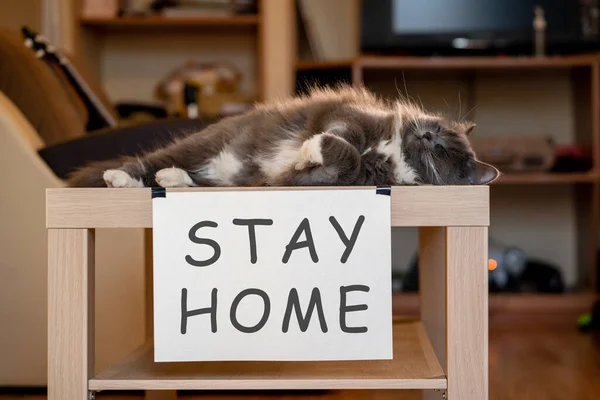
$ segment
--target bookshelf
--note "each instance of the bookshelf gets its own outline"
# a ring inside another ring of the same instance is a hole
[[[586,171],[506,173],[493,185],[491,205],[492,214],[491,235],[496,235],[494,228],[512,245],[520,246],[522,239],[524,247],[533,249],[533,257],[553,252],[553,247],[561,247],[573,254],[573,263],[564,269],[576,274],[575,280],[566,292],[558,294],[536,293],[490,293],[490,312],[500,315],[517,314],[538,316],[559,308],[572,317],[588,308],[597,296],[598,280],[598,242],[600,194],[600,57],[596,54],[569,55],[540,57],[526,56],[474,56],[457,57],[360,54],[357,34],[348,36],[348,41],[355,41],[356,54],[346,58],[313,59],[309,53],[297,51],[295,66],[297,91],[303,92],[308,81],[324,85],[340,82],[366,86],[385,97],[406,96],[430,109],[446,111],[448,104],[454,106],[460,103],[456,92],[462,94],[462,107],[478,125],[476,133],[491,128],[494,134],[501,134],[502,125],[509,131],[522,125],[538,133],[555,135],[561,145],[578,144],[591,152],[592,168]],[[418,312],[418,296],[410,293],[397,293],[394,298],[396,308],[400,313]],[[296,29],[305,36],[298,39],[298,48],[309,39],[301,14]],[[524,225],[530,228],[531,235],[516,234]],[[546,109],[552,98],[557,98],[556,105]],[[547,260],[555,263],[557,257],[548,255]],[[518,242],[510,243],[511,236],[519,237]],[[356,21],[345,21],[345,25],[356,25]],[[548,203],[554,203],[549,210],[543,210]],[[524,111],[531,107],[531,117]],[[556,214],[564,215],[564,219],[555,218]],[[505,107],[496,113],[494,107]],[[502,101],[494,98],[497,91]],[[514,221],[518,221],[515,227],[510,227]],[[570,251],[568,242],[574,243]]]
[[[260,101],[284,96],[293,90],[293,49],[289,47],[293,33],[288,28],[293,17],[293,0],[258,0],[256,14],[181,17],[147,16],[102,17],[81,17],[81,2],[73,2],[71,11],[75,21],[67,30],[67,49],[83,62],[89,73],[104,86],[112,100],[124,100],[123,95],[132,94],[130,100],[151,101],[152,86],[171,71],[189,60],[197,60],[201,62],[227,62],[237,68],[244,75],[243,92]]]

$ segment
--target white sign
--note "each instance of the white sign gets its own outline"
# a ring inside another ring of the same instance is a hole
[[[155,362],[230,360],[339,360],[392,359],[391,258],[390,195],[376,193],[374,188],[342,190],[167,192],[166,196],[153,198]]]

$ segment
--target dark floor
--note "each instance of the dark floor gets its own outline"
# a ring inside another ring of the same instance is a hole
[[[490,400],[600,400],[600,335],[582,334],[568,327],[538,325],[533,328],[514,328],[492,325],[490,331]],[[265,394],[242,395],[238,394],[204,395],[188,394],[179,396],[187,400],[194,400],[202,398],[220,398],[224,400],[256,400],[268,398],[275,400],[309,399],[330,400],[407,400],[420,399],[420,392],[390,391],[337,391],[326,394],[309,394],[303,395],[275,393],[271,395]],[[14,400],[26,398],[28,400],[45,400],[45,395],[13,393],[0,395],[0,400]],[[107,392],[97,394],[97,400],[142,400],[142,395],[112,395]]]

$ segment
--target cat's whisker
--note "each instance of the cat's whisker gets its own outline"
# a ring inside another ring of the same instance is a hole
[[[396,77],[394,77],[394,83],[397,93],[401,100],[405,99],[404,98],[404,95],[403,95],[398,87]]]
[[[448,102],[447,101],[443,95],[442,97],[441,97],[444,102],[446,106],[447,107],[449,108],[450,107]]]
[[[431,170],[433,174],[434,179],[434,183],[441,183],[441,180],[439,174],[436,169],[435,167],[435,163],[431,156],[432,156],[432,153],[428,152],[427,151],[426,157],[429,167]]]
[[[461,120],[456,123],[456,125],[461,123],[464,122],[468,115],[476,109],[477,105],[476,105],[474,106],[469,110],[470,111],[466,113],[461,119]]]
[[[458,90],[458,105],[459,109],[457,118],[456,119],[457,121],[461,119],[462,107],[462,103],[460,94],[460,90]]]
[[[421,98],[419,98],[421,97],[417,95],[417,97],[419,101],[421,108],[421,109],[425,109],[424,105]]]
[[[435,178],[435,174],[431,169],[431,163],[429,159],[429,157],[425,156],[426,164],[425,163],[427,174],[427,175],[431,175],[434,179]]]
[[[419,121],[415,116],[411,114],[411,121],[415,130],[418,132],[422,131],[421,130],[421,126]]]
[[[406,81],[403,69],[402,71],[402,75],[404,87],[406,95],[409,101],[410,101],[410,96],[408,92]]]

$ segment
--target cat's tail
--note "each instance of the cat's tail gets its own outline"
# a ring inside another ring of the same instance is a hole
[[[119,159],[112,159],[114,160],[99,161],[90,163],[85,166],[74,171],[67,176],[67,186],[72,188],[81,187],[107,187],[103,177],[104,172],[109,169],[116,169],[123,165],[123,160]]]

